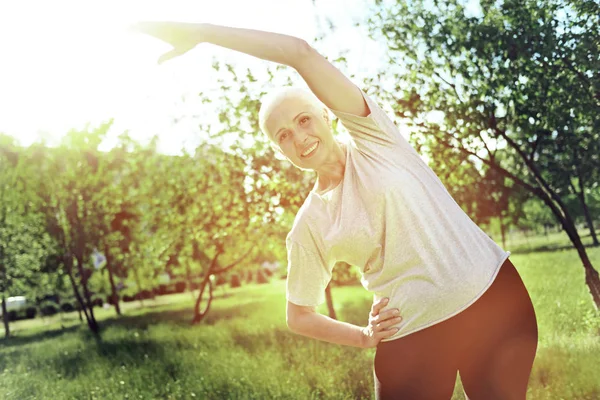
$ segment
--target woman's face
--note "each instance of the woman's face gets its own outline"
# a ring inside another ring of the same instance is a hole
[[[303,98],[288,98],[283,100],[276,106],[268,117],[265,124],[269,137],[287,158],[295,165],[300,168],[316,170],[324,162],[334,154],[335,141],[330,128],[326,109],[321,109]]]

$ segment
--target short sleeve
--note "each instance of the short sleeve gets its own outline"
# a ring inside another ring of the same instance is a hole
[[[301,244],[290,238],[286,240],[288,260],[288,264],[286,288],[286,296],[287,300],[295,304],[303,306],[317,306],[323,303],[325,300],[324,292],[331,279],[332,274],[323,257],[319,255],[317,249],[310,250]]]
[[[389,117],[386,113],[377,103],[361,90],[364,99],[369,108],[370,112],[368,116],[364,117],[340,111],[331,109],[331,112],[338,117],[340,122],[348,131],[359,150],[378,156],[389,155],[396,157],[403,155],[415,156],[420,158],[417,152],[408,142],[400,132],[398,128]]]

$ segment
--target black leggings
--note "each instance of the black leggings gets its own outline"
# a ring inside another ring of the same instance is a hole
[[[525,399],[528,381],[537,348],[538,333],[535,313],[528,293],[518,273],[508,258],[503,264],[493,284],[477,301],[456,316],[420,331],[392,341],[378,343],[374,362],[375,396],[379,400],[398,399],[434,399],[451,399],[458,370],[466,394],[470,400],[490,400]]]

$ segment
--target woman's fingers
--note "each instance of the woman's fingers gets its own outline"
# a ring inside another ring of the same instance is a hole
[[[181,55],[185,53],[190,50],[192,49],[190,48],[173,48],[173,49],[166,53],[160,56],[158,60],[158,64],[161,64],[166,61]]]
[[[376,326],[380,329],[386,329],[401,322],[402,318],[400,317],[393,317],[395,318],[388,319],[384,321],[377,324]]]
[[[397,333],[399,329],[397,328],[393,328],[388,330],[383,330],[376,333],[376,337],[377,335],[379,339],[390,337]]]
[[[389,300],[388,298],[383,298],[378,301],[378,302],[373,304],[372,307],[371,315],[374,317],[378,315],[381,309],[386,306]]]
[[[375,323],[379,323],[388,319],[393,318],[397,316],[399,316],[399,310],[397,309],[391,309],[380,313],[372,319]]]

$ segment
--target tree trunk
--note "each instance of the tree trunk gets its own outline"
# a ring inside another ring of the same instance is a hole
[[[577,151],[575,151],[575,157],[574,157],[578,180],[579,191],[573,190],[578,195],[584,214],[587,223],[591,234],[594,246],[598,246],[599,244],[594,227],[593,222],[585,198],[585,184],[579,160],[579,156]],[[572,189],[574,189],[572,182],[570,182]]]
[[[110,254],[109,250],[107,246],[105,246],[106,265],[107,267],[111,289],[111,301],[115,308],[116,314],[120,316],[121,312],[119,304],[119,297],[115,286],[113,274],[112,269],[112,258]]]
[[[76,257],[78,269],[80,276],[80,280],[83,287],[84,294],[86,302],[89,308],[87,314],[89,317],[87,321],[90,329],[96,336],[99,332],[99,327],[95,318],[91,296],[87,283],[88,277],[83,267],[83,258],[81,254],[77,254]]]
[[[597,271],[595,271],[589,259],[570,215],[560,196],[551,188],[541,175],[538,169],[523,151],[516,142],[512,140],[507,136],[505,131],[498,130],[497,133],[505,139],[511,147],[515,149],[522,158],[525,164],[533,174],[538,185],[538,187],[531,185],[509,171],[503,168],[494,160],[489,160],[485,159],[463,147],[456,147],[443,140],[439,142],[449,148],[458,150],[464,153],[479,159],[486,164],[539,198],[549,207],[568,235],[572,243],[577,250],[585,270],[585,280],[594,302],[596,309],[600,309],[600,279]]]
[[[551,198],[547,196],[539,196],[550,208],[557,219],[561,224],[577,251],[585,271],[585,281],[594,303],[596,309],[600,309],[600,277],[598,273],[594,268],[588,256],[575,225],[575,224],[566,207],[562,201],[558,202],[558,208]]]
[[[191,324],[197,324],[202,320],[209,310],[213,297],[213,287],[209,277],[212,275],[217,275],[226,272],[242,261],[252,251],[253,247],[250,247],[247,252],[243,254],[240,258],[225,267],[217,268],[217,261],[219,256],[223,253],[223,249],[217,245],[217,251],[211,262],[205,277],[201,284],[200,291],[194,309],[194,317]],[[202,313],[200,313],[200,306],[206,285],[209,285],[209,297],[207,305]]]
[[[337,320],[337,318],[333,303],[331,292],[331,281],[327,286],[325,290],[325,292],[327,304],[328,309],[329,317]]]
[[[79,292],[78,288],[72,273],[72,257],[68,254],[64,259],[65,268],[71,284],[73,289],[74,294],[79,304],[79,312],[80,320],[83,321],[81,317],[82,310],[85,316],[87,322],[89,318],[87,311],[85,303]]]
[[[576,248],[585,270],[585,281],[592,296],[596,309],[600,309],[600,277],[598,273],[594,268],[588,256],[585,248],[578,233],[573,221],[569,219],[566,225],[570,225],[567,233]]]
[[[582,207],[590,233],[592,237],[594,247],[595,246],[599,246],[600,244],[596,235],[595,228],[594,230],[593,220],[591,217],[588,206],[587,205],[585,199],[585,195],[583,191],[582,191],[578,193],[578,195],[579,199],[582,206]]]
[[[5,338],[9,338],[10,337],[9,316],[7,311],[5,295],[3,293],[2,296],[2,300],[1,304],[2,310],[2,314],[5,332]]]
[[[201,282],[200,292],[196,301],[194,309],[194,317],[192,321],[192,325],[197,324],[202,321],[205,316],[208,312],[213,299],[213,288],[212,283],[210,279],[210,275],[208,273],[205,279]],[[205,308],[201,313],[200,307],[206,286],[209,288],[207,304]]]

